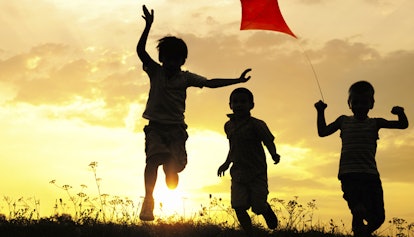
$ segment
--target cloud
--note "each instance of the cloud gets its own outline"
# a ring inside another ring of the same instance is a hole
[[[414,178],[411,165],[412,159],[410,159],[414,146],[413,134],[413,130],[414,129],[410,128],[406,130],[386,130],[380,131],[380,135],[379,146],[377,153],[377,162],[378,168],[382,176],[383,180],[387,180],[388,182],[411,183]]]
[[[305,49],[304,53],[293,40],[279,35],[266,32],[254,32],[247,38],[234,35],[219,37],[200,37],[191,34],[182,36],[189,46],[189,58],[184,68],[208,77],[237,78],[245,68],[252,67],[252,80],[245,84],[219,89],[189,89],[186,115],[189,122],[197,126],[211,126],[215,130],[222,130],[222,125],[213,121],[226,121],[225,114],[230,112],[226,102],[231,91],[237,86],[248,86],[255,94],[256,106],[253,112],[264,118],[271,118],[270,126],[284,133],[294,124],[300,124],[302,119],[292,115],[299,109],[309,114],[314,114],[312,105],[320,96],[311,68],[305,54],[308,55],[320,81],[321,87],[329,105],[340,104],[340,107],[330,106],[328,110],[339,113],[346,113],[346,91],[350,84],[357,80],[370,80],[376,86],[379,105],[383,96],[397,95],[408,101],[410,97],[409,78],[413,70],[410,66],[414,52],[406,51],[397,51],[383,56],[368,45],[358,42],[337,39],[326,42],[324,46],[318,49]],[[90,47],[83,49],[69,45],[49,43],[33,47],[30,51],[15,55],[0,61],[0,77],[2,82],[8,84],[16,94],[9,102],[34,104],[65,105],[82,101],[101,101],[101,106],[108,116],[91,120],[96,122],[103,119],[112,120],[111,124],[123,124],[115,118],[128,113],[130,104],[139,104],[144,106],[148,89],[148,77],[140,68],[140,63],[134,52],[117,48]],[[305,137],[314,133],[310,130],[299,126]],[[212,111],[200,106],[206,99]],[[148,50],[154,58],[158,58],[155,51],[148,45]],[[266,109],[269,101],[274,101],[272,110]],[[295,92],[301,93],[301,99],[295,98]],[[342,98],[335,95],[339,89],[342,93]],[[380,92],[386,87],[391,93]]]
[[[28,52],[13,56],[0,62],[0,76],[1,82],[8,86],[13,91],[7,100],[9,104],[27,103],[37,106],[50,106],[51,114],[55,114],[55,117],[80,118],[93,124],[99,123],[108,126],[123,126],[122,120],[128,112],[131,104],[145,103],[144,99],[139,96],[142,87],[146,88],[147,81],[133,63],[137,57],[128,52],[119,51],[108,52],[108,50],[84,50],[77,48],[73,48],[67,45],[55,44],[50,43],[34,47]],[[101,110],[103,116],[94,116],[93,111],[87,110],[93,107]],[[60,110],[52,110],[53,106],[61,106]]]

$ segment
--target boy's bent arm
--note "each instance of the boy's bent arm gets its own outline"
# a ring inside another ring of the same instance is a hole
[[[219,168],[217,172],[217,174],[219,177],[224,176],[225,172],[229,167],[231,163],[230,152],[230,150],[225,161]],[[231,143],[229,140],[229,145],[231,148]]]
[[[394,106],[391,112],[391,113],[396,115],[398,116],[398,120],[394,121],[396,120],[390,121],[385,119],[379,118],[377,119],[378,127],[381,128],[388,128],[405,129],[408,127],[409,123],[408,124],[408,119],[404,111],[404,108],[398,106]]]
[[[229,167],[231,163],[229,156],[227,156],[227,158],[225,162],[220,166],[217,172],[217,174],[219,177],[224,176],[225,172]]]
[[[337,118],[335,121],[330,124],[326,125],[325,117],[323,111],[321,115],[318,111],[317,122],[318,134],[321,138],[322,137],[328,136],[336,132],[336,131],[340,129],[340,124],[341,124],[343,119],[343,115]]]
[[[320,101],[315,104],[315,106],[317,110],[317,125],[318,135],[321,137],[329,136],[330,135],[337,131],[340,127],[341,121],[342,123],[343,116],[338,117],[335,121],[328,125],[326,124],[325,115],[325,110],[327,106],[326,104],[321,101]]]
[[[252,76],[247,76],[246,78],[246,74],[252,69],[246,69],[241,75],[239,78],[231,79],[221,79],[217,78],[213,79],[210,79],[206,81],[204,86],[210,88],[215,88],[227,86],[239,83],[243,83],[248,81],[251,77]]]

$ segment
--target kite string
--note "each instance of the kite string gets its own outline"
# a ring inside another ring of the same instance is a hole
[[[323,102],[324,100],[324,98],[319,81],[318,77],[311,61],[308,55],[304,49],[299,41],[300,40],[296,40],[296,41],[300,47],[307,60],[310,65],[313,72],[314,76],[315,79],[321,96],[322,100]]]

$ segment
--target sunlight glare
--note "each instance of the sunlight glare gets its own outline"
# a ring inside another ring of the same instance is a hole
[[[185,216],[185,203],[186,197],[182,190],[178,187],[174,190],[168,189],[166,185],[162,185],[161,187],[156,187],[154,191],[154,199],[155,203],[154,208],[154,212],[162,217],[168,217],[174,215]]]

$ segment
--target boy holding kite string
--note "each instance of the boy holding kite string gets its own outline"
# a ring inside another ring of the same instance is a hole
[[[341,182],[341,186],[343,193],[343,197],[347,202],[353,217],[352,222],[352,229],[355,237],[368,237],[384,223],[385,215],[382,185],[376,163],[375,157],[377,146],[378,133],[381,128],[396,129],[406,129],[408,126],[408,120],[402,107],[396,106],[392,108],[391,113],[398,116],[398,120],[387,120],[383,118],[372,118],[368,117],[368,112],[374,107],[374,88],[368,81],[358,81],[351,86],[349,90],[348,104],[353,114],[352,116],[341,115],[336,120],[328,125],[325,120],[325,110],[327,106],[324,102],[320,101],[315,104],[317,112],[317,125],[318,135],[321,137],[329,136],[339,130],[342,144],[339,167],[338,178]]]

